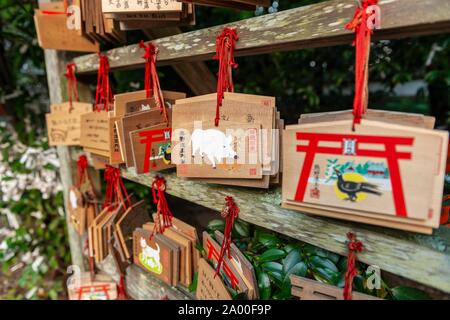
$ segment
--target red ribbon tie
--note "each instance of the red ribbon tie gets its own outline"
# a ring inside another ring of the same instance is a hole
[[[238,68],[238,64],[235,61],[234,56],[235,44],[239,39],[236,30],[232,28],[224,28],[221,34],[216,37],[216,55],[212,58],[219,61],[219,65],[217,89],[217,101],[215,121],[215,126],[219,125],[220,114],[219,110],[222,105],[222,101],[224,97],[224,92],[234,92],[234,86],[232,78],[232,69]]]

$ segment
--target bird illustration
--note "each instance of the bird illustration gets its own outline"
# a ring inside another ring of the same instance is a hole
[[[378,190],[379,186],[371,183],[363,182],[345,181],[342,174],[339,170],[335,169],[336,174],[338,179],[337,182],[337,186],[340,191],[348,196],[348,198],[344,200],[349,200],[352,202],[356,202],[358,193],[367,193],[376,195],[381,197],[382,193]]]

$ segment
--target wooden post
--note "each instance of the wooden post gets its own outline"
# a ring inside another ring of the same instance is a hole
[[[66,82],[64,78],[65,66],[67,61],[65,52],[59,52],[55,50],[44,50],[45,56],[46,70],[49,90],[50,100],[51,103],[59,103],[63,102],[63,96],[67,94],[65,87]],[[58,147],[57,151],[60,162],[60,176],[63,187],[64,198],[66,217],[66,221],[68,222],[68,190],[73,184],[73,165],[71,157],[71,151],[69,147]],[[73,228],[71,224],[67,222],[68,235],[71,254],[72,264],[79,266],[81,270],[85,270],[83,260],[82,250],[83,246],[81,239]]]

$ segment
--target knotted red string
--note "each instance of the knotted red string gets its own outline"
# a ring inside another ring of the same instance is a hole
[[[215,126],[219,125],[220,114],[219,110],[222,105],[222,101],[224,97],[224,92],[234,92],[234,86],[232,78],[232,69],[238,67],[238,64],[235,62],[234,57],[235,44],[239,39],[236,30],[231,28],[224,28],[221,34],[216,37],[216,55],[212,58],[219,61],[219,65],[217,89],[217,101],[215,121]]]
[[[140,43],[140,47],[144,49],[145,53],[143,57],[146,61],[145,68],[145,72],[144,87],[146,91],[146,98],[156,97],[155,98],[156,105],[164,116],[165,121],[168,123],[169,121],[166,108],[164,102],[164,100],[160,85],[159,79],[156,68],[156,63],[158,51],[158,48],[151,43],[151,42],[146,45],[143,40]]]
[[[372,15],[367,13],[367,8],[372,5],[376,5],[379,0],[363,0],[361,6],[357,8],[351,22],[346,25],[346,29],[354,31],[356,35],[353,44],[355,47],[356,52],[355,61],[355,94],[353,108],[353,131],[355,127],[355,124],[359,124],[363,115],[366,113],[368,104],[368,70],[370,51],[371,36],[373,31],[368,24],[368,19]]]
[[[219,257],[215,275],[217,276],[220,272],[220,271],[225,255],[228,254],[228,256],[231,260],[230,250],[231,240],[231,235],[234,224],[235,219],[237,219],[240,211],[238,207],[234,201],[232,197],[228,196],[224,199],[226,200],[226,205],[222,211],[221,216],[226,219],[226,222],[224,232],[224,237],[222,242],[221,249]]]
[[[354,277],[359,273],[356,267],[356,253],[363,251],[363,245],[361,241],[357,241],[355,233],[347,233],[348,242],[347,247],[348,245],[347,267],[345,275],[345,282],[343,295],[345,300],[352,300],[352,295],[353,281]]]
[[[99,64],[97,81],[96,94],[96,104],[95,106],[97,111],[99,112],[103,110],[110,111],[110,106],[113,101],[113,93],[110,85],[109,76],[109,64],[108,59],[106,56],[99,53]]]
[[[63,0],[64,10],[65,11],[56,11],[46,10],[42,10],[41,13],[48,15],[56,15],[67,14],[65,15],[69,16],[72,14],[67,12],[68,6],[68,0]]]
[[[75,74],[76,65],[73,63],[68,63],[66,67],[66,73],[65,75],[67,79],[68,83],[68,91],[69,101],[70,107],[69,112],[72,112],[73,108],[73,104],[72,102],[74,98],[78,103],[79,99],[77,88],[77,82]]]
[[[108,208],[113,209],[117,206],[119,202],[124,205],[125,209],[131,207],[131,202],[126,189],[123,183],[122,179],[120,175],[120,169],[107,165],[104,174],[104,179],[106,183],[106,191],[104,203],[104,208]]]
[[[81,154],[77,162],[77,188],[80,188],[84,182],[88,181],[89,179],[88,173],[87,171],[88,165],[88,161],[86,156]]]
[[[118,292],[118,300],[126,300],[127,298],[125,284],[125,279],[124,275],[120,275],[120,278],[119,283],[117,288]]]
[[[154,232],[157,231],[164,234],[165,229],[171,227],[172,223],[173,215],[169,208],[165,195],[166,185],[166,180],[160,176],[156,176],[153,181],[152,186],[153,201],[157,206],[157,217],[155,223]]]
[[[447,225],[450,221],[450,205],[443,205],[442,207],[440,220],[440,224],[443,225]],[[450,195],[445,195],[443,199],[443,203],[444,202],[450,201]]]

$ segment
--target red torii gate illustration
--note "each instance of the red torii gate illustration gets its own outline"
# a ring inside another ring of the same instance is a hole
[[[224,261],[223,264],[223,270],[225,274],[229,277],[231,284],[232,288],[235,289],[239,283],[239,282],[236,277],[233,273],[230,267],[226,261]],[[212,242],[208,239],[207,240],[207,246],[208,260],[212,260],[213,257],[216,261],[218,261],[220,253],[216,250]]]
[[[109,301],[109,293],[108,293],[110,286],[109,284],[103,284],[99,285],[94,285],[80,286],[77,291],[78,295],[78,300],[82,300],[83,294],[92,293],[102,293],[105,295],[105,299]]]
[[[395,147],[399,145],[409,146],[413,146],[414,138],[410,137],[373,136],[365,135],[314,133],[296,132],[296,139],[299,141],[308,141],[308,145],[297,145],[296,151],[306,153],[298,183],[295,197],[295,201],[303,202],[308,181],[314,160],[316,154],[346,155],[345,148],[345,140],[353,140],[355,144],[351,154],[346,154],[357,157],[366,157],[385,158],[387,161],[395,207],[397,216],[403,217],[407,217],[407,213],[399,165],[398,160],[409,160],[413,157],[410,152],[398,152]],[[384,145],[384,150],[373,150],[361,149],[359,143]],[[341,142],[341,147],[331,147],[319,146],[319,142]]]
[[[172,129],[170,128],[164,128],[162,129],[150,130],[139,133],[139,136],[144,139],[139,140],[141,144],[146,144],[144,163],[144,173],[150,172],[150,167],[151,149],[153,142],[159,142],[167,140],[171,141]]]

